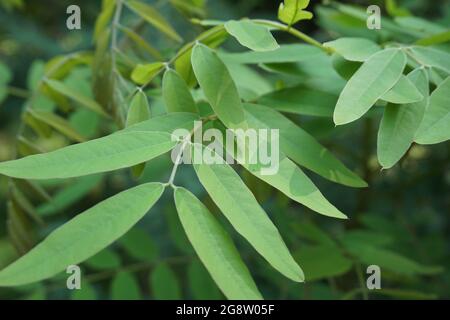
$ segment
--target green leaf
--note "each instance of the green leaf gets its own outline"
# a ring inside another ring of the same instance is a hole
[[[180,285],[178,280],[174,272],[167,265],[163,264],[159,264],[151,273],[150,278],[150,285],[152,293],[153,298],[160,300],[178,300],[182,297]]]
[[[422,121],[416,135],[415,141],[420,144],[433,144],[445,141],[450,139],[450,132],[449,128],[450,118],[450,77],[447,77],[433,92],[430,97],[428,106]]]
[[[446,52],[432,48],[426,47],[415,46],[410,49],[412,55],[421,63],[425,65],[431,66],[446,72],[448,74],[450,74],[450,54]]]
[[[192,50],[191,44],[188,43],[184,46],[178,51],[179,56],[175,63],[175,69],[185,81],[188,85],[188,87],[194,87],[197,83],[193,71],[191,62]],[[221,25],[212,28],[207,30],[199,35],[196,39],[201,39],[202,43],[207,46],[213,48],[217,47],[221,44],[228,38],[228,34],[221,23]]]
[[[383,100],[391,103],[398,104],[404,104],[416,102],[420,101],[424,99],[424,97],[415,85],[410,81],[408,77],[402,75],[397,83],[387,92],[380,98]]]
[[[263,106],[251,104],[245,104],[246,117],[249,124],[252,128],[257,128],[262,129],[266,128],[279,129],[280,139],[280,149],[289,157],[299,164],[332,181],[354,187],[366,187],[367,185],[363,180],[354,173],[345,167],[345,165],[336,158],[325,148],[321,145],[309,134],[287,118],[278,112],[269,108]]]
[[[127,117],[126,124],[127,127],[141,122],[150,119],[150,111],[148,102],[147,98],[145,94],[142,90],[138,90],[138,91],[133,98],[130,104]]]
[[[157,248],[155,244],[147,233],[143,230],[136,228],[134,228],[131,230],[121,238],[118,241],[118,245],[122,247],[130,256],[140,261],[153,261],[157,258],[158,254]]]
[[[178,112],[154,117],[148,120],[124,129],[123,132],[141,131],[156,132],[164,132],[170,134],[172,134],[174,130],[179,129],[183,129],[192,130],[194,126],[194,122],[199,120],[201,118],[197,115],[192,113],[186,113]]]
[[[235,84],[233,81],[227,68],[214,51],[201,44],[197,44],[192,51],[192,65],[196,77],[207,99],[214,111],[222,122],[229,128],[246,128],[247,126],[241,101]]]
[[[121,263],[119,255],[117,254],[112,250],[108,248],[106,248],[93,256],[84,262],[84,264],[85,264],[91,268],[100,270],[109,269],[115,269],[120,267]]]
[[[301,20],[307,20],[312,19],[313,15],[311,12],[303,10],[309,5],[309,0],[284,0],[284,3],[280,3],[278,14],[278,19],[283,22],[290,26],[296,23]]]
[[[136,279],[131,272],[120,272],[116,274],[112,280],[111,287],[111,300],[138,300],[142,298],[141,295],[138,283]]]
[[[376,43],[368,39],[362,38],[348,38],[344,37],[336,40],[324,43],[324,47],[329,47],[339,54],[345,59],[349,61],[364,62],[370,57],[381,49]]]
[[[153,63],[148,64],[142,65],[144,64],[138,64],[133,70],[131,74],[131,79],[136,83],[142,85],[146,84],[152,80],[164,67],[164,63],[160,62],[155,62]]]
[[[383,95],[397,83],[401,76],[407,60],[403,51],[396,49],[386,49],[371,56],[350,79],[341,93],[334,112],[334,121],[336,125],[342,125],[356,120],[365,114],[376,102]]]
[[[428,103],[428,78],[425,70],[421,69],[416,69],[407,76],[408,80],[418,89],[422,96],[422,100],[411,104],[403,105],[394,105],[388,104],[385,109],[378,133],[377,152],[379,163],[385,168],[390,168],[398,162],[407,151],[411,145],[421,122]]]
[[[164,59],[162,55],[157,49],[152,46],[143,38],[138,34],[131,29],[128,28],[123,26],[118,26],[119,29],[126,34],[128,38],[132,40],[136,45],[143,49],[147,52],[153,57],[157,60],[162,60]]]
[[[0,163],[0,174],[18,178],[37,179],[68,178],[115,170],[132,166],[152,159],[170,150],[175,146],[177,142],[172,140],[171,134],[158,132],[132,131],[118,133],[79,144],[69,146],[49,153],[33,155],[20,159]]]
[[[235,171],[226,163],[208,165],[204,164],[194,165],[198,177],[212,199],[221,210],[233,226],[274,268],[287,277],[298,282],[302,282],[304,278],[303,273],[301,269],[294,260],[275,226],[261,207],[256,200],[254,196]]]
[[[78,142],[82,142],[86,141],[86,138],[79,134],[71,125],[67,120],[59,116],[52,112],[27,110],[27,112],[33,117],[38,120],[48,125],[64,135],[74,141]]]
[[[162,92],[168,113],[177,112],[186,112],[197,113],[198,111],[194,100],[185,81],[181,77],[176,71],[169,69],[164,73],[162,85]]]
[[[225,65],[217,55],[217,54],[207,47],[198,43],[193,49],[192,54],[192,66],[196,77],[207,99],[214,111],[222,122],[229,128],[247,128],[242,105],[236,86],[231,77]]]
[[[182,42],[182,39],[174,29],[156,9],[149,5],[139,1],[131,0],[124,3],[134,12],[156,28],[171,38],[178,42]]]
[[[47,79],[45,82],[49,87],[61,94],[77,102],[81,105],[105,117],[110,117],[102,108],[97,102],[86,96],[74,90],[65,84],[59,81],[55,80]]]
[[[218,286],[228,299],[263,299],[257,288],[247,268],[243,262],[231,238],[221,226],[205,206],[189,191],[183,188],[176,188],[174,196],[177,209],[183,227],[189,239],[202,262],[205,266]]]
[[[305,281],[313,281],[340,276],[351,270],[352,266],[352,261],[341,254],[338,248],[334,246],[321,245],[319,246],[303,246],[295,255],[299,261],[302,261],[302,266],[305,273]]]
[[[257,51],[272,51],[280,47],[271,33],[268,27],[254,23],[248,20],[236,21],[232,20],[227,22],[224,26],[228,33],[234,37],[240,44],[252,50]]]
[[[0,85],[4,85],[10,82],[12,78],[12,74],[10,70],[7,66],[7,65],[1,62],[0,63]]]
[[[122,192],[100,203],[77,216],[51,233],[48,237],[26,254],[0,272],[0,286],[16,286],[39,281],[51,277],[64,270],[70,265],[77,264],[85,260],[106,247],[125,233],[142,218],[160,197],[164,189],[163,185],[159,183],[150,183],[141,185]]]

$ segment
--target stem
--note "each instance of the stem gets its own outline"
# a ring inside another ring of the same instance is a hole
[[[319,48],[329,54],[333,53],[334,51],[332,48],[326,47],[321,43],[311,37],[296,29],[284,24],[274,21],[262,19],[255,19],[250,21],[259,24],[264,25],[275,28],[275,29],[286,32],[310,44]]]
[[[15,96],[19,98],[28,99],[31,95],[31,93],[27,90],[20,88],[12,86],[7,86],[6,88],[9,95]]]

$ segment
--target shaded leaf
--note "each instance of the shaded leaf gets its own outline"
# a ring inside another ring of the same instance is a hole
[[[149,5],[139,1],[131,0],[124,3],[129,7],[129,8],[144,19],[149,23],[174,40],[180,42],[183,40],[174,29],[156,9]]]
[[[324,43],[324,46],[332,48],[336,52],[341,55],[345,59],[351,61],[364,62],[371,56],[382,49],[374,42],[368,39],[362,38],[348,38],[344,37],[336,40]]]
[[[197,113],[198,111],[194,100],[185,81],[181,77],[176,71],[169,69],[164,73],[162,85],[162,92],[168,113],[177,112],[186,112]]]
[[[181,290],[179,282],[174,272],[167,265],[163,264],[159,264],[156,268],[152,270],[149,281],[152,293],[152,297],[159,300],[176,300],[181,299]]]
[[[220,59],[215,52],[203,45],[199,44],[193,48],[192,57],[192,66],[197,79],[209,103],[221,121],[229,128],[247,128],[242,105],[236,86],[231,77],[225,65]]]
[[[229,165],[225,164],[214,164],[208,165],[204,164],[194,165],[198,177],[212,199],[221,210],[236,230],[276,269],[281,273],[292,280],[300,282],[303,281],[303,272],[293,259],[288,250],[277,229],[264,211],[260,206],[251,192],[238,175]]]

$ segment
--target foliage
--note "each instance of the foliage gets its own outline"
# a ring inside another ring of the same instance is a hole
[[[393,1],[386,1],[386,9],[393,19],[384,17],[380,31],[367,30],[365,8],[336,3],[311,7],[310,1],[287,0],[279,5],[278,21],[255,18],[207,20],[206,1],[169,1],[171,7],[190,19],[198,33],[188,42],[174,20],[166,17],[156,5],[140,0],[103,0],[93,31],[94,48],[60,55],[43,62],[35,61],[29,70],[26,95],[9,85],[13,74],[6,64],[0,64],[0,100],[8,101],[8,95],[22,95],[25,101],[14,150],[16,159],[0,162],[0,174],[9,177],[6,200],[8,237],[0,240],[0,285],[20,297],[42,297],[45,289],[64,286],[66,266],[78,264],[91,272],[83,278],[82,289],[71,294],[71,299],[93,299],[105,296],[112,299],[138,299],[148,296],[157,299],[206,298],[252,299],[308,297],[308,283],[315,285],[312,297],[350,298],[369,295],[363,280],[362,266],[379,265],[387,282],[396,286],[373,293],[395,298],[435,298],[442,294],[424,289],[421,276],[440,277],[449,258],[443,254],[425,261],[404,248],[409,239],[391,219],[372,213],[364,203],[356,209],[332,204],[340,197],[326,197],[332,187],[372,188],[368,154],[364,159],[366,172],[355,173],[345,152],[337,156],[332,151],[341,134],[358,135],[354,122],[363,122],[370,141],[373,122],[380,118],[376,155],[381,168],[388,169],[414,158],[414,150],[450,140],[450,53],[447,27],[416,17]],[[173,165],[167,154],[174,148],[208,151],[208,146],[192,141],[195,120],[215,129],[280,129],[280,167],[276,175],[262,175],[251,165],[204,164],[182,167],[179,157]],[[302,21],[314,18],[312,13],[303,9],[314,10],[319,26],[333,37],[320,42],[302,31]],[[165,212],[169,231],[157,241],[143,229],[144,222],[157,223]],[[174,141],[172,132],[180,127],[191,131],[187,138]],[[346,284],[352,272],[356,273],[356,286]],[[298,216],[310,210],[323,218]],[[151,41],[147,29],[166,43]],[[79,215],[67,214],[67,208],[77,208]],[[163,239],[169,239],[175,249],[167,249]],[[96,283],[96,270],[101,270],[101,283]],[[445,235],[437,242],[446,250]],[[327,135],[330,147],[318,141]],[[97,193],[87,205],[82,201]],[[162,254],[177,251],[181,256]],[[246,48],[231,51],[238,44]]]

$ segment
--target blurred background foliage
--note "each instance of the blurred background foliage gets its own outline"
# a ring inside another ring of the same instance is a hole
[[[378,118],[369,118],[344,127],[334,128],[331,119],[292,117],[367,181],[371,187],[364,189],[353,189],[329,183],[316,176],[311,177],[328,199],[351,218],[347,221],[335,220],[317,215],[288,199],[249,175],[244,175],[246,181],[272,218],[305,272],[307,281],[303,284],[292,283],[268,267],[243,239],[236,236],[235,240],[263,295],[272,299],[425,299],[450,298],[450,228],[448,216],[450,212],[450,198],[449,143],[443,143],[427,147],[414,145],[404,159],[392,169],[381,171],[375,154]],[[66,273],[38,284],[15,288],[0,288],[0,299],[214,299],[223,297],[193,252],[181,228],[170,195],[166,194],[164,199],[129,233],[114,244],[82,264],[83,275],[82,290],[68,291],[65,287]],[[0,162],[14,157],[14,148],[24,102],[47,60],[59,54],[92,49],[94,24],[100,9],[101,1],[77,0],[82,12],[82,30],[69,31],[66,27],[66,8],[75,1],[48,0],[44,1],[0,0],[0,59],[6,70],[1,70],[0,111]],[[46,181],[45,185],[51,192],[52,200],[37,207],[35,212],[46,226],[32,228],[36,234],[30,237],[31,243],[71,217],[107,197],[136,183],[128,172],[121,171],[102,176],[90,176],[66,181],[64,187],[55,181]],[[209,0],[196,11],[190,11],[175,1],[151,1],[176,28],[185,39],[193,39],[203,28],[190,23],[189,17],[227,20],[248,17],[276,19],[279,0]],[[374,38],[374,33],[366,28],[364,23],[322,2],[312,0],[314,20],[301,22],[297,27],[322,42],[341,36],[360,36]],[[450,24],[450,6],[447,0],[359,1],[338,1],[365,7],[377,3],[383,10],[383,17],[416,16],[448,28]],[[6,228],[6,209],[7,179],[0,177],[0,269],[14,260],[18,255],[8,238]],[[167,157],[161,157],[147,167],[139,182],[167,180],[172,165]],[[173,55],[179,47],[156,31],[143,29],[141,35],[167,57]],[[95,118],[88,114],[78,114],[70,119],[72,125],[80,129],[87,138],[100,135]],[[217,211],[187,167],[182,169],[178,178],[180,183],[200,194],[213,212]],[[89,93],[89,70],[85,67],[74,68],[65,81]],[[372,264],[380,265],[382,272],[382,290],[366,290],[366,267]],[[157,84],[150,90],[152,110],[162,110]],[[386,32],[378,42],[391,38],[408,43],[408,35]],[[262,77],[256,74],[249,84],[264,86],[271,76]],[[49,150],[65,144],[57,135],[46,144]],[[241,50],[234,41],[227,41],[224,47],[228,50]],[[292,38],[281,34],[277,36],[280,43],[293,42]],[[124,24],[132,24],[135,17],[125,15]],[[50,101],[41,101],[43,108],[52,108]],[[305,62],[305,70],[314,69]],[[285,83],[295,81],[286,76]],[[227,222],[218,216],[228,228]],[[283,83],[272,84],[283,87]]]

